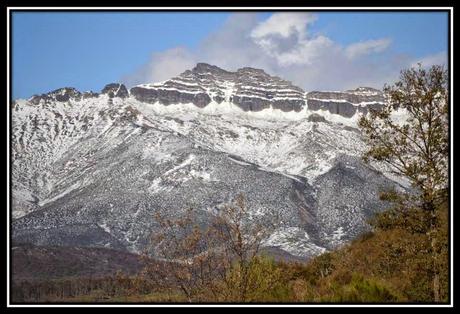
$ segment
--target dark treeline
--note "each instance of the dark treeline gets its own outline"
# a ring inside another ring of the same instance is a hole
[[[37,281],[29,281],[25,280],[18,282],[13,282],[12,289],[12,302],[20,303],[35,302],[50,302],[54,301],[58,302],[67,299],[88,295],[93,295],[95,299],[106,299],[117,295],[136,294],[141,294],[154,291],[151,281],[142,279],[140,276],[128,276],[118,272],[116,275],[97,278],[72,278]]]

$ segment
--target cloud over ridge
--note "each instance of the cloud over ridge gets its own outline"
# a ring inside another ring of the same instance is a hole
[[[390,83],[397,79],[402,68],[408,67],[420,61],[428,67],[432,63],[445,63],[447,54],[443,52],[417,59],[410,56],[391,52],[391,38],[375,38],[365,39],[344,46],[324,35],[311,32],[310,27],[319,19],[317,15],[307,12],[283,12],[273,14],[268,18],[261,21],[256,13],[235,13],[229,16],[221,28],[210,34],[194,49],[183,47],[177,47],[152,54],[151,59],[139,69],[120,79],[129,86],[145,83],[163,81],[191,68],[198,62],[204,62],[219,66],[227,70],[234,70],[246,66],[264,69],[268,73],[291,81],[307,91],[318,90],[343,90],[365,85],[381,89],[385,83]]]

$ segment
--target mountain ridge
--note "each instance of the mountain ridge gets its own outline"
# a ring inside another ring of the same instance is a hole
[[[37,105],[41,101],[67,101],[71,98],[80,99],[95,97],[104,94],[109,94],[110,98],[118,97],[125,98],[132,97],[140,101],[148,103],[159,103],[164,105],[192,103],[199,108],[203,108],[213,104],[232,103],[244,111],[258,112],[267,109],[278,109],[284,112],[299,112],[306,108],[315,111],[322,110],[348,118],[352,117],[357,113],[367,114],[369,108],[378,109],[385,103],[386,97],[381,91],[370,87],[358,87],[354,90],[338,91],[316,91],[306,92],[301,88],[277,76],[271,76],[262,69],[247,67],[240,68],[233,72],[205,63],[198,63],[194,68],[185,71],[179,75],[163,82],[137,85],[129,89],[122,83],[108,83],[99,93],[91,92],[81,92],[71,87],[60,88],[45,94],[31,96],[28,100]]]

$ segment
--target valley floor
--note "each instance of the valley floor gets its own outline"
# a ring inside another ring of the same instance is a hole
[[[447,210],[440,219],[442,226],[439,236],[440,245],[439,254],[435,265],[430,255],[426,235],[418,233],[396,226],[388,229],[366,234],[341,249],[318,256],[305,263],[293,262],[275,262],[272,258],[266,257],[261,258],[260,267],[255,270],[254,282],[244,301],[238,298],[238,287],[233,287],[234,291],[228,291],[216,297],[208,291],[197,291],[190,300],[176,287],[157,287],[143,275],[141,264],[125,273],[111,269],[112,275],[97,271],[100,276],[86,277],[80,272],[85,268],[72,270],[67,269],[67,273],[53,273],[54,279],[47,279],[43,272],[39,278],[33,278],[20,271],[13,276],[12,303],[151,303],[226,302],[311,303],[433,303],[432,275],[435,266],[440,272],[440,302],[445,303],[449,302],[449,257],[447,247]],[[108,251],[94,255],[99,260],[109,260],[112,252]],[[264,288],[267,278],[274,279],[275,284]],[[32,259],[22,265],[30,268]],[[60,260],[60,267],[64,267],[67,262]],[[16,253],[16,261],[22,256]],[[97,262],[91,268],[98,269]],[[43,254],[34,260],[43,259]],[[29,252],[40,250],[29,248]]]

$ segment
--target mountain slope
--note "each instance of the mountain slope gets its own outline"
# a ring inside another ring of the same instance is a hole
[[[359,156],[365,147],[354,124],[361,113],[370,104],[377,106],[382,100],[380,92],[364,88],[334,96],[315,93],[315,99],[327,100],[322,108],[310,106],[309,94],[281,79],[270,76],[261,70],[246,68],[230,72],[205,64],[198,64],[195,68],[163,83],[137,86],[128,91],[122,84],[108,84],[101,93],[81,93],[71,88],[65,88],[46,94],[15,102],[12,108],[13,242],[47,245],[105,247],[136,252],[143,250],[156,226],[153,216],[158,211],[175,217],[189,207],[196,210],[205,224],[214,210],[232,201],[237,194],[244,193],[252,219],[281,217],[280,225],[266,241],[265,246],[279,249],[296,256],[308,257],[336,247],[367,229],[366,219],[385,205],[378,199],[378,191],[396,184],[376,170],[361,163]],[[347,103],[357,109],[350,117],[350,111],[334,110]]]

